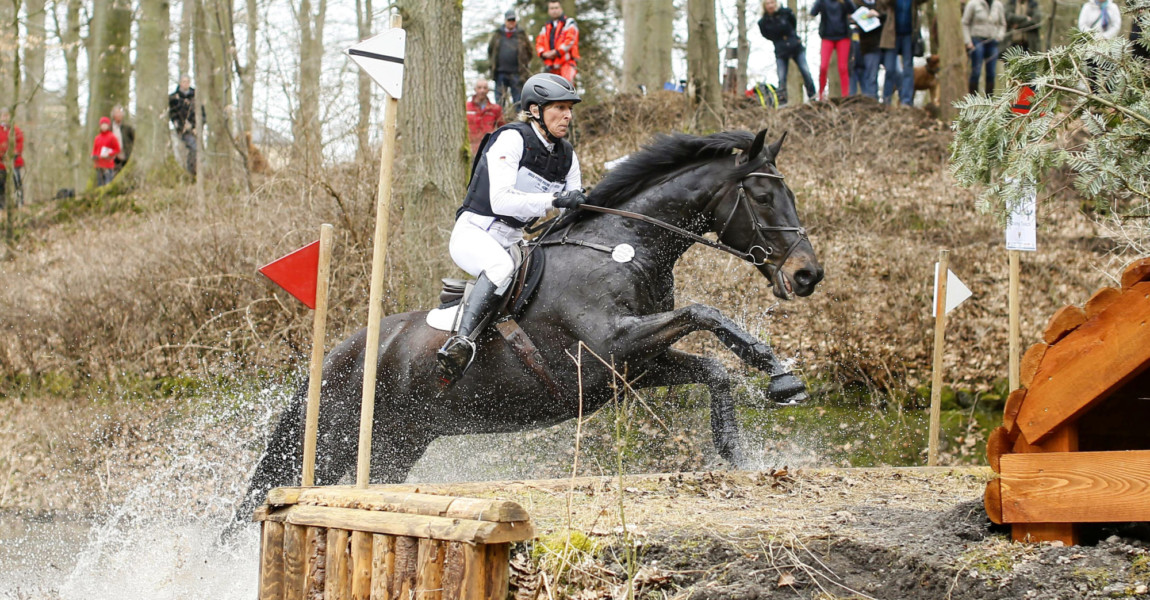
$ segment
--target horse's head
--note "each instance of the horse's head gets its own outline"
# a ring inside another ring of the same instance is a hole
[[[794,195],[774,164],[786,134],[768,146],[765,141],[767,132],[764,128],[754,139],[749,149],[735,157],[735,175],[726,192],[718,197],[712,213],[716,231],[721,242],[746,252],[762,274],[772,281],[774,295],[788,301],[793,295],[809,296],[825,275],[797,214]]]

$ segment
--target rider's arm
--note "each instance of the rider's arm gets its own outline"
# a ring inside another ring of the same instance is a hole
[[[555,194],[546,192],[536,193],[525,192],[515,189],[519,168],[519,164],[524,150],[522,138],[514,131],[505,131],[490,143],[485,153],[488,170],[490,204],[492,211],[496,214],[523,220],[528,220],[544,215],[552,206]]]
[[[580,164],[577,156],[573,151],[572,158],[572,162],[571,167],[566,176],[564,189],[569,190],[582,189]]]

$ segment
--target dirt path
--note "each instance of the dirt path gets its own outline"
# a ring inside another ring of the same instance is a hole
[[[1135,597],[1146,594],[1150,565],[1145,543],[1116,535],[1088,547],[1012,544],[1006,531],[992,531],[981,506],[981,495],[991,471],[985,468],[886,468],[878,469],[821,469],[787,473],[722,472],[637,476],[624,479],[623,515],[638,551],[637,598],[857,598],[906,599]],[[617,478],[583,478],[568,480],[402,486],[434,493],[504,497],[521,503],[533,516],[541,538],[517,552],[512,576],[520,598],[573,597],[583,599],[618,597],[626,571]],[[590,552],[568,551],[564,562],[568,523],[574,532],[571,545]]]

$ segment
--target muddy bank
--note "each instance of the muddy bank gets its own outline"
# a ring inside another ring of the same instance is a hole
[[[516,549],[513,576],[518,598],[572,597],[584,599],[620,597],[629,570],[635,573],[636,597],[710,599],[763,598],[986,599],[997,598],[1100,598],[1146,596],[1150,573],[1150,556],[1137,531],[1130,529],[1096,529],[1091,546],[1067,547],[1010,543],[1007,530],[992,527],[981,507],[981,494],[991,472],[984,468],[885,468],[881,469],[816,469],[799,471],[694,473],[623,478],[621,505],[619,480],[611,477],[517,482],[406,486],[432,492],[502,497],[518,501],[531,512],[541,538]],[[634,564],[628,567],[627,548],[636,548]]]

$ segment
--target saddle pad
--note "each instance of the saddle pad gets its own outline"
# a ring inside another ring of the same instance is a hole
[[[446,308],[437,308],[428,312],[426,318],[426,323],[434,329],[447,332],[451,332],[458,311],[461,303],[458,303]]]

